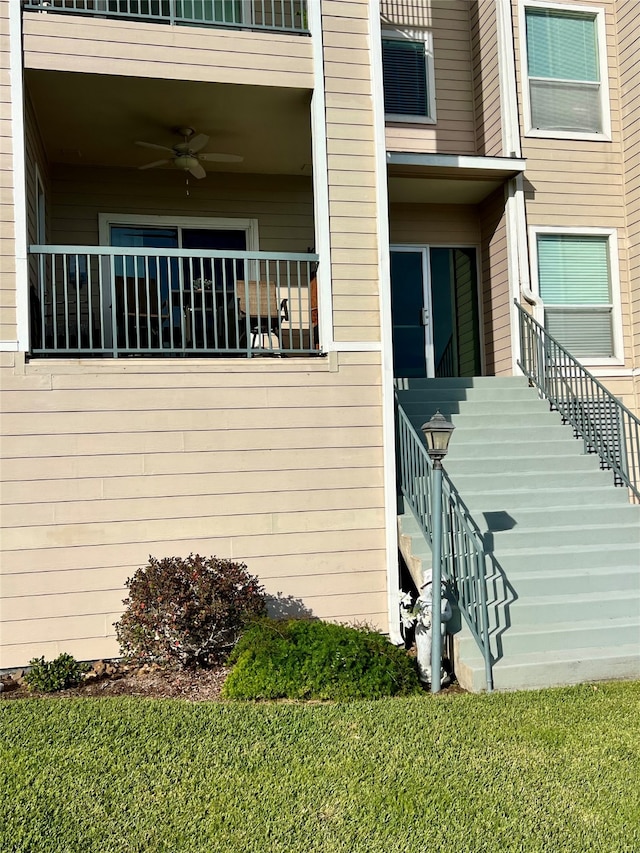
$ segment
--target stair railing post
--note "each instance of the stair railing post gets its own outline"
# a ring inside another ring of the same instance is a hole
[[[431,625],[431,692],[438,693],[441,687],[442,638],[441,634],[442,572],[442,540],[443,520],[442,497],[442,459],[446,456],[451,435],[455,427],[438,410],[429,421],[423,424],[421,428],[425,437],[427,451],[432,462],[431,503],[432,555],[432,602]]]
[[[440,693],[441,683],[442,640],[441,633],[442,565],[442,464],[440,458],[434,458],[433,463],[432,520],[432,616],[431,623],[432,637],[431,660],[431,693]]]

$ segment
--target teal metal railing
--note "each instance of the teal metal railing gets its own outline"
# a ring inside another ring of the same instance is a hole
[[[35,245],[30,247],[30,353],[35,356],[115,357],[137,355],[199,355],[203,356],[316,355],[310,284],[319,258],[316,254],[207,250]]]
[[[629,488],[633,502],[640,502],[640,420],[599,382],[589,371],[538,322],[516,302],[519,319],[521,354],[518,363],[527,378],[573,428],[577,436],[583,440],[586,452],[599,454],[602,468],[612,470],[616,485]]]
[[[434,512],[441,513],[443,536],[442,577],[450,586],[458,606],[483,656],[488,692],[493,689],[492,660],[487,594],[486,552],[480,530],[460,500],[457,490],[444,470],[443,475],[442,506],[434,508],[432,497],[432,463],[423,441],[414,428],[402,407],[396,400],[396,426],[399,485],[403,496],[413,512],[427,541],[432,544]]]
[[[134,20],[166,24],[258,30],[271,30],[304,34],[308,33],[307,14],[307,0],[23,0],[24,10],[52,13],[66,13],[112,19]]]

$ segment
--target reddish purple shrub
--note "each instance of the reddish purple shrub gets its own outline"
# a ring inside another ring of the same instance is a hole
[[[256,578],[248,573],[246,565],[225,559],[190,554],[187,558],[170,557],[159,560],[150,556],[148,564],[138,569],[126,582],[130,594],[123,602],[126,608],[122,618],[114,625],[123,657],[136,661],[150,661],[182,668],[211,666],[224,662],[247,625],[266,612],[264,591]]]

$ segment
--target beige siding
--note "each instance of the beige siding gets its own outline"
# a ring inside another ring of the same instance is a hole
[[[433,33],[434,67],[436,102],[436,124],[388,123],[386,130],[387,150],[401,151],[475,154],[475,138],[469,8],[469,0],[432,0],[419,6],[387,0],[382,1],[382,26],[401,26],[427,29]]]
[[[358,0],[324,0],[322,5],[324,41],[324,67],[326,92],[329,210],[331,234],[334,335],[337,341],[379,341],[380,325],[377,270],[378,266],[377,211],[375,189],[375,160],[369,41],[368,3]]]
[[[0,0],[0,186],[2,190],[0,200],[0,341],[15,341],[17,336],[16,315],[15,268],[15,216],[13,204],[13,194],[12,151],[11,92],[9,66],[10,45],[9,40],[9,0]]]
[[[463,246],[480,246],[480,228],[477,207],[468,205],[438,205],[392,204],[390,208],[390,240],[392,244],[441,245],[450,247]]]
[[[626,213],[630,291],[630,307],[634,364],[637,368],[640,363],[640,69],[638,61],[638,10],[636,0],[622,0],[617,4],[622,116]],[[636,388],[635,411],[640,414],[640,380]]]
[[[500,188],[479,206],[481,221],[482,242],[481,283],[481,306],[484,335],[485,371],[490,375],[510,375],[512,371],[512,357],[510,323],[510,296],[504,190]]]
[[[527,221],[530,226],[543,225],[563,227],[599,227],[616,229],[618,236],[620,277],[614,286],[619,287],[622,316],[625,364],[629,366],[632,355],[631,338],[629,278],[626,243],[626,216],[624,195],[623,152],[621,125],[621,94],[618,61],[615,0],[587,0],[586,5],[605,9],[607,59],[612,131],[611,140],[544,139],[524,136],[523,141],[523,156],[527,158]],[[514,19],[518,85],[520,93],[526,81],[516,4],[514,2]],[[522,100],[519,105],[521,126],[526,126]],[[637,51],[637,26],[633,44]]]
[[[3,655],[2,666],[23,665],[31,656],[67,650],[85,657],[117,654],[112,624],[119,615],[125,580],[150,554],[214,553],[247,561],[250,569],[258,573],[270,593],[300,598],[316,615],[337,619],[366,619],[386,629],[385,567],[379,357],[344,355],[337,372],[329,372],[327,360],[233,361],[123,360],[119,362],[30,362],[23,377],[6,366],[3,399]]]
[[[24,13],[24,66],[30,68],[167,79],[309,88],[313,85],[311,40],[303,37],[269,32],[245,32],[195,27],[174,27],[138,22],[92,19],[77,15],[48,15]]]
[[[150,171],[83,168],[59,165],[53,168],[51,182],[52,242],[56,244],[95,245],[99,244],[98,213],[106,213],[157,216],[224,218],[256,218],[258,223],[261,250],[277,252],[305,252],[313,243],[313,204],[310,178],[281,176],[214,174],[205,182],[190,181],[188,197],[185,190],[185,176],[177,170]]]
[[[471,26],[471,45],[473,60],[473,84],[477,134],[477,144],[476,153],[487,156],[500,156],[508,152],[503,152],[502,133],[502,109],[500,93],[497,20],[495,3],[484,0],[471,0],[470,6]]]

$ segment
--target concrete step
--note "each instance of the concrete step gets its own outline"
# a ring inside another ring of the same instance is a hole
[[[548,625],[526,626],[517,631],[503,630],[500,635],[503,658],[536,652],[541,653],[582,648],[612,647],[614,645],[635,645],[640,655],[640,631],[637,618],[624,616],[620,618],[613,618],[577,621],[573,619]],[[470,635],[460,638],[460,655],[477,648],[474,638]],[[491,644],[495,651],[494,637]]]
[[[640,590],[621,590],[601,592],[582,592],[574,594],[569,602],[561,592],[556,593],[552,584],[548,590],[554,590],[553,595],[522,596],[509,604],[509,613],[511,624],[519,630],[534,626],[551,626],[565,621],[570,613],[576,628],[583,623],[603,622],[610,619],[632,619],[640,613]]]
[[[538,547],[513,549],[502,549],[492,557],[515,584],[520,573],[528,574],[537,570],[548,571],[561,571],[567,569],[596,569],[603,566],[628,565],[640,565],[640,546],[636,543],[588,545],[572,545],[548,547],[542,544]]]
[[[506,466],[505,459],[497,456],[486,458],[461,458],[452,454],[445,459],[444,466],[451,479],[467,475],[471,467],[476,475],[492,476],[496,478],[506,470],[511,474],[528,474],[532,471],[553,473],[560,471],[600,471],[599,460],[590,455],[563,453],[561,445],[560,452],[554,455],[542,456],[530,456],[516,455],[510,459]]]
[[[615,566],[603,565],[591,567],[565,568],[550,571],[542,568],[528,572],[523,570],[511,580],[516,594],[522,599],[539,597],[547,592],[565,596],[569,603],[579,595],[588,593],[601,594],[612,592],[628,593],[634,597],[640,589],[640,576],[637,564]],[[502,575],[494,575],[488,578],[489,593],[492,600],[504,595],[504,580]]]
[[[565,469],[559,462],[556,469],[548,471],[502,472],[494,476],[472,473],[458,473],[453,481],[455,486],[461,495],[482,491],[486,494],[491,493],[510,493],[514,491],[556,491],[565,488],[569,490],[607,487],[612,480],[613,474],[590,466],[587,470],[577,470]]]
[[[516,388],[529,387],[526,378],[519,376],[477,376],[472,377],[414,378],[396,378],[395,383],[397,391],[420,389],[426,391],[450,388],[462,389],[467,388],[486,388],[490,389],[503,388]]]
[[[413,402],[417,400],[421,402],[427,401],[431,404],[439,405],[451,402],[469,401],[470,403],[496,401],[511,401],[540,399],[534,389],[523,384],[506,387],[496,387],[489,385],[473,387],[439,387],[430,389],[427,395],[423,389],[417,389],[413,388],[397,391],[398,399],[403,405],[407,402]],[[546,403],[547,409],[550,404]]]
[[[428,421],[437,409],[447,418],[452,419],[455,425],[455,416],[470,413],[500,419],[505,418],[513,413],[514,401],[507,398],[500,400],[448,400],[426,405],[420,393],[407,392],[402,396],[401,403],[406,414],[411,417],[423,416]],[[548,403],[528,394],[517,402],[518,413],[523,414],[529,413],[551,415]]]
[[[547,530],[556,527],[581,527],[586,528],[592,525],[636,525],[640,535],[640,506],[617,502],[606,504],[598,504],[591,506],[567,506],[518,508],[516,517],[506,512],[496,512],[492,514],[483,514],[476,520],[483,532],[488,529],[498,533],[502,530],[521,529]],[[515,527],[510,526],[515,522]]]
[[[473,516],[481,519],[482,513],[508,510],[514,516],[518,511],[545,508],[550,509],[555,507],[559,508],[608,505],[628,506],[628,499],[624,489],[614,487],[611,478],[611,488],[592,486],[569,489],[565,488],[541,488],[534,490],[523,488],[497,492],[485,491],[464,491],[461,495],[463,501]]]
[[[498,661],[493,666],[494,689],[501,690],[533,689],[614,679],[636,679],[640,677],[640,657],[636,644],[621,645],[615,644],[597,648],[591,647],[552,651],[547,651],[543,658],[536,652]],[[460,661],[456,670],[459,683],[466,689],[476,693],[486,689],[484,663],[478,651],[477,657],[467,656],[464,662]]]
[[[640,528],[635,520],[625,524],[582,525],[533,528],[522,528],[517,524],[512,530],[492,531],[483,534],[486,547],[499,553],[505,550],[535,547],[535,542],[544,542],[546,547],[576,545],[598,545],[611,542],[618,544],[636,544],[640,550]]]

